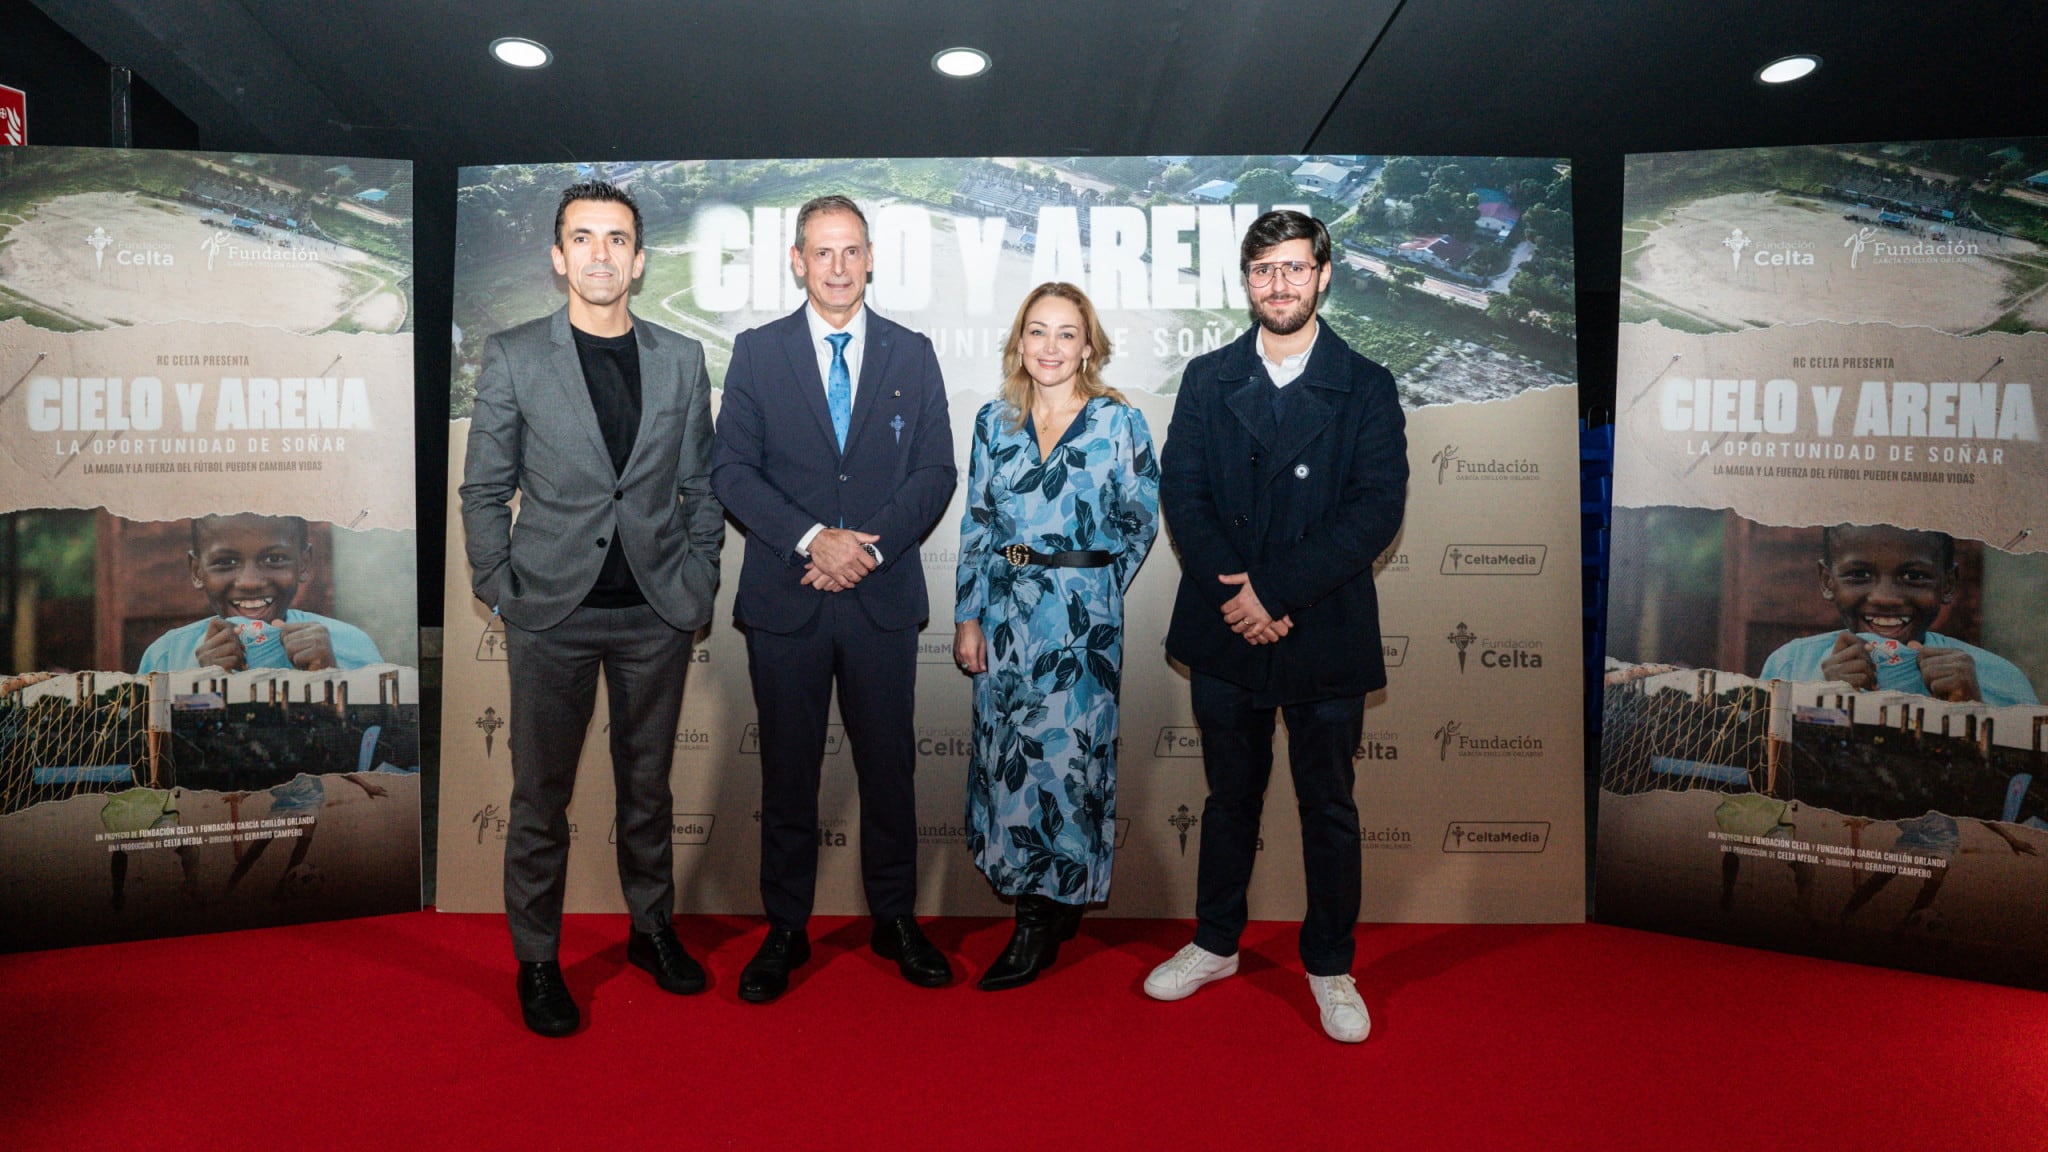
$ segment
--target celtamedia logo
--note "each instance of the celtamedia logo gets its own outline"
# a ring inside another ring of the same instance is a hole
[[[1745,234],[1741,228],[1734,228],[1729,236],[1722,241],[1723,246],[1728,248],[1731,252],[1731,264],[1733,269],[1739,271],[1742,252],[1754,242]]]
[[[114,243],[114,238],[102,227],[96,226],[92,232],[85,238],[85,242],[92,247],[95,253],[96,270],[103,267],[105,250]]]

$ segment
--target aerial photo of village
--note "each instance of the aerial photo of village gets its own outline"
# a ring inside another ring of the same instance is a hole
[[[631,189],[643,210],[649,259],[635,310],[703,341],[718,382],[736,334],[794,309],[803,299],[785,257],[797,206],[813,195],[842,191],[862,202],[875,233],[876,271],[870,297],[878,309],[931,336],[950,382],[994,376],[1010,307],[1049,270],[1086,284],[1118,341],[1109,381],[1121,388],[1171,394],[1187,361],[1241,334],[1246,323],[1236,241],[1256,213],[1282,204],[1306,208],[1331,226],[1338,270],[1322,314],[1354,347],[1393,370],[1406,406],[1504,399],[1528,390],[1575,383],[1577,373],[1570,170],[1563,161],[1535,158],[1255,155],[1212,156],[716,161],[504,166],[464,169],[460,177],[452,416],[467,416],[486,336],[560,307],[560,289],[542,273],[558,190],[579,178],[604,177]]]

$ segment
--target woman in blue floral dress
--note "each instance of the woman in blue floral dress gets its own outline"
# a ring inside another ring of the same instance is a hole
[[[958,569],[955,658],[974,678],[974,731],[965,821],[975,861],[1000,894],[1016,897],[1017,924],[1009,945],[979,983],[989,990],[1025,985],[1055,959],[1060,941],[1073,938],[1086,903],[1107,899],[1111,876],[1117,723],[1124,595],[1157,533],[1159,473],[1144,416],[1100,379],[1111,348],[1087,296],[1069,283],[1047,283],[1032,291],[1020,308],[1005,347],[1003,393],[977,413]]]

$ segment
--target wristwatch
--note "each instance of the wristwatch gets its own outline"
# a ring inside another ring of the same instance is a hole
[[[861,546],[863,550],[879,568],[882,562],[882,556],[878,548],[872,543],[863,543]]]

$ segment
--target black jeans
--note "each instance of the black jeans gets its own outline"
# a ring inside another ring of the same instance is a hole
[[[1348,973],[1354,956],[1353,928],[1360,910],[1362,870],[1360,824],[1355,800],[1353,757],[1362,733],[1364,696],[1286,705],[1278,709],[1287,724],[1292,775],[1298,803],[1307,886],[1307,914],[1300,933],[1300,953],[1308,974],[1326,976]],[[1198,671],[1192,675],[1191,704],[1202,735],[1205,772],[1209,789],[1201,823],[1195,944],[1217,955],[1235,954],[1247,917],[1246,893],[1255,860],[1265,793],[1272,768],[1275,707],[1257,705],[1252,691]]]

